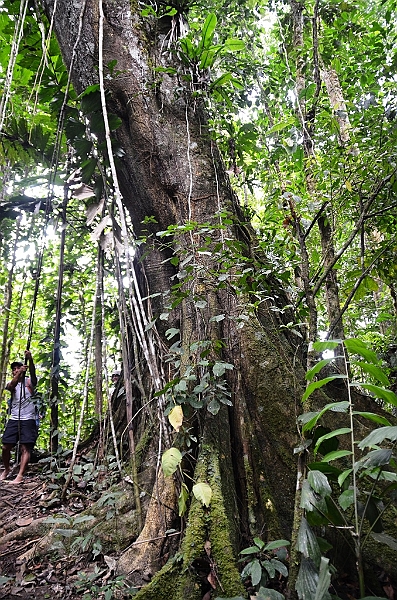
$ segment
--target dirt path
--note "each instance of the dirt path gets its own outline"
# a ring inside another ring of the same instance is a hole
[[[88,562],[86,556],[71,556],[61,557],[55,552],[39,559],[35,557],[35,546],[41,538],[39,525],[49,517],[71,517],[86,507],[80,499],[63,507],[57,499],[57,486],[42,477],[36,464],[31,466],[22,484],[14,485],[9,482],[16,477],[12,472],[7,479],[0,482],[0,599],[39,600],[61,598],[75,599],[83,597],[85,590],[76,588],[76,581],[82,578],[82,572],[92,575],[96,570],[103,575],[107,570],[102,561]],[[32,536],[35,524],[37,524],[37,534]],[[91,597],[100,597],[99,593]]]

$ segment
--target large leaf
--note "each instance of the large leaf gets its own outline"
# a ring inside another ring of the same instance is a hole
[[[211,46],[214,34],[214,32],[217,22],[217,18],[215,14],[211,13],[207,16],[203,27],[202,36],[198,47],[199,53],[207,49]]]
[[[307,480],[304,480],[301,491],[300,507],[306,510],[308,521],[313,525],[328,524],[330,520],[327,514],[328,512],[328,508],[325,497],[315,492]]]
[[[187,502],[189,497],[189,491],[186,485],[187,484],[182,483],[181,490],[178,499],[178,514],[179,516],[183,516],[185,514],[187,506]]]
[[[363,357],[367,361],[374,364],[378,364],[379,360],[375,352],[367,348],[366,344],[360,340],[353,338],[345,339],[343,342],[349,353],[357,354]]]
[[[339,504],[343,510],[345,510],[351,506],[353,504],[354,500],[354,491],[350,489],[347,490],[346,490],[339,496],[338,500]]]
[[[397,407],[397,395],[393,392],[382,387],[371,384],[361,383],[357,383],[355,382],[350,385],[360,387],[367,389],[377,398],[383,399],[384,401],[393,405]]]
[[[210,48],[205,50],[201,53],[201,54],[199,66],[199,69],[204,70],[202,69],[210,68],[213,66],[215,59],[221,48],[220,46],[214,46]]]
[[[328,562],[324,562],[329,560],[321,556],[319,561],[321,577],[313,561],[309,558],[303,558],[301,562],[299,571],[295,587],[300,600],[330,600],[331,597],[326,588],[328,582],[328,578],[327,574],[328,570]]]
[[[316,593],[313,600],[323,600],[330,599],[331,597],[328,591],[331,581],[331,575],[329,567],[329,559],[322,556],[320,566],[319,576],[317,584]]]
[[[335,375],[328,377],[321,380],[310,383],[307,387],[302,397],[302,402],[303,402],[316,390],[331,382],[337,379],[345,379],[348,377],[345,375]]]
[[[322,496],[326,496],[331,494],[332,490],[327,478],[325,474],[320,471],[316,470],[310,470],[307,477],[309,483],[313,490]]]
[[[333,357],[321,360],[313,367],[308,371],[307,371],[305,376],[306,380],[311,381],[316,374],[321,371],[322,368],[331,362],[332,362],[336,359]]]
[[[262,567],[259,561],[260,560],[255,559],[252,561],[250,573],[251,571],[251,581],[253,586],[255,586],[259,584],[262,578]]]
[[[172,409],[168,416],[169,421],[173,428],[178,432],[183,422],[183,416],[184,418],[182,406],[178,405],[177,405],[172,408]]]
[[[388,534],[380,533],[371,533],[372,537],[377,541],[381,543],[385,544],[394,550],[397,551],[397,539],[394,538]]]
[[[297,418],[299,422],[303,423],[302,431],[304,432],[312,430],[318,421],[327,411],[340,412],[346,412],[350,406],[348,401],[341,401],[327,404],[324,408],[317,412],[305,413]]]
[[[391,449],[381,449],[375,450],[370,452],[364,457],[359,461],[361,468],[370,468],[387,465],[389,464],[393,453]]]
[[[359,366],[362,370],[369,374],[379,381],[382,385],[386,386],[390,386],[390,382],[387,376],[383,370],[379,366],[369,363],[361,361],[357,361],[355,364]]]
[[[162,463],[162,468],[165,476],[169,476],[173,474],[177,469],[182,460],[182,454],[176,447],[172,447],[163,453],[161,461]]]
[[[322,459],[323,462],[330,462],[330,461],[339,459],[346,456],[352,455],[352,451],[344,450],[336,450],[338,451],[333,451],[325,455]]]
[[[298,551],[302,553],[303,557],[311,559],[315,564],[320,564],[321,554],[317,539],[306,519],[302,517],[298,533],[297,542],[297,547]]]
[[[224,43],[222,47],[222,51],[228,51],[232,52],[241,51],[245,49],[245,44],[242,40],[235,38],[228,38]]]
[[[397,439],[397,426],[385,426],[387,427],[378,428],[373,431],[360,442],[359,441],[358,448],[362,449],[366,447],[371,447],[376,446],[381,443],[385,440],[396,441]]]
[[[267,135],[269,135],[283,130],[288,127],[289,127],[295,123],[295,117],[291,117],[286,120],[280,122],[274,125],[267,131]]]
[[[256,596],[254,600],[285,600],[285,596],[276,590],[262,587],[260,587],[259,591]]]
[[[370,412],[360,411],[353,411],[353,414],[361,416],[369,420],[379,424],[386,425],[391,425],[390,421],[386,418],[382,416]]]
[[[282,547],[289,546],[290,542],[286,540],[282,539],[278,539],[273,541],[266,544],[264,548],[264,551],[277,549]]]
[[[201,482],[194,485],[192,491],[197,500],[201,502],[203,506],[209,506],[211,501],[212,494],[212,490],[210,486],[206,483]]]
[[[351,428],[340,428],[338,429],[330,432],[324,435],[319,438],[313,451],[313,452],[315,456],[317,452],[319,447],[323,441],[340,435],[344,435],[350,433],[351,433]]]

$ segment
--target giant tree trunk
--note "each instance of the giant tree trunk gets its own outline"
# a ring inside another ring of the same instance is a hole
[[[142,264],[150,294],[164,293],[180,281],[183,299],[172,308],[169,325],[159,327],[162,347],[171,345],[162,332],[170,326],[180,330],[182,366],[196,374],[209,372],[194,344],[200,341],[209,343],[208,359],[234,365],[225,375],[233,406],[222,405],[217,415],[205,409],[196,411],[187,403],[183,405],[185,424],[197,432],[198,442],[188,453],[184,469],[192,475],[194,481],[208,483],[213,491],[209,508],[192,499],[187,517],[179,518],[177,500],[181,484],[176,476],[164,478],[157,465],[155,485],[149,489],[147,480],[139,482],[152,497],[140,537],[120,559],[120,571],[130,574],[133,583],[142,585],[150,579],[175,549],[176,537],[168,537],[166,533],[171,527],[187,534],[180,538],[185,564],[171,563],[160,572],[161,583],[155,578],[140,594],[146,598],[174,597],[194,600],[204,595],[191,571],[184,568],[198,558],[208,556],[203,544],[211,542],[211,560],[216,564],[218,592],[225,596],[242,593],[235,561],[239,551],[252,535],[261,535],[264,539],[289,538],[292,521],[295,474],[293,452],[303,373],[296,351],[278,327],[270,301],[263,302],[257,312],[250,308],[248,290],[238,295],[230,282],[238,281],[240,267],[226,264],[230,254],[238,252],[243,268],[250,263],[252,236],[249,226],[242,222],[240,208],[230,186],[217,150],[210,138],[201,106],[192,99],[188,85],[164,73],[158,78],[152,65],[168,66],[158,50],[164,40],[156,38],[154,25],[131,12],[130,0],[104,1],[104,65],[117,59],[114,79],[107,80],[109,109],[123,120],[116,134],[126,154],[118,162],[118,174],[124,204],[130,213],[136,235],[149,236]],[[97,82],[99,4],[87,0],[81,38],[77,45],[72,77],[77,92]],[[55,16],[55,29],[66,63],[70,63],[80,16],[75,3],[59,0]],[[199,225],[167,239],[167,247],[156,233],[189,222],[208,225],[202,231]],[[192,280],[167,260],[174,254],[187,261],[192,268]],[[159,295],[153,302],[154,317],[166,310]],[[269,296],[282,298],[282,291],[269,279]],[[48,13],[52,14],[54,1],[44,0]],[[152,452],[159,445],[159,435],[154,434]],[[228,219],[222,221],[219,211],[228,211]],[[175,374],[170,366],[165,378],[172,379]],[[144,217],[154,217],[148,223],[142,224]],[[161,453],[169,447],[163,441]]]

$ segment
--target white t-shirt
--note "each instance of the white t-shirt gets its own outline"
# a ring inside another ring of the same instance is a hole
[[[34,404],[30,399],[32,395],[30,388],[31,384],[30,379],[26,379],[24,385],[19,382],[12,393],[11,406],[11,411],[10,420],[23,420],[36,419],[36,408]]]

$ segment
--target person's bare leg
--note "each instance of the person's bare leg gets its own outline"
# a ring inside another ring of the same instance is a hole
[[[4,469],[0,476],[0,481],[5,480],[8,475],[10,471],[10,461],[12,445],[8,444],[4,444],[3,446],[2,453],[2,460],[4,467]]]
[[[9,483],[17,484],[21,483],[23,481],[23,477],[26,469],[29,462],[31,453],[29,448],[23,444],[21,444],[20,447],[21,451],[20,466],[18,474],[15,479],[11,482]]]

